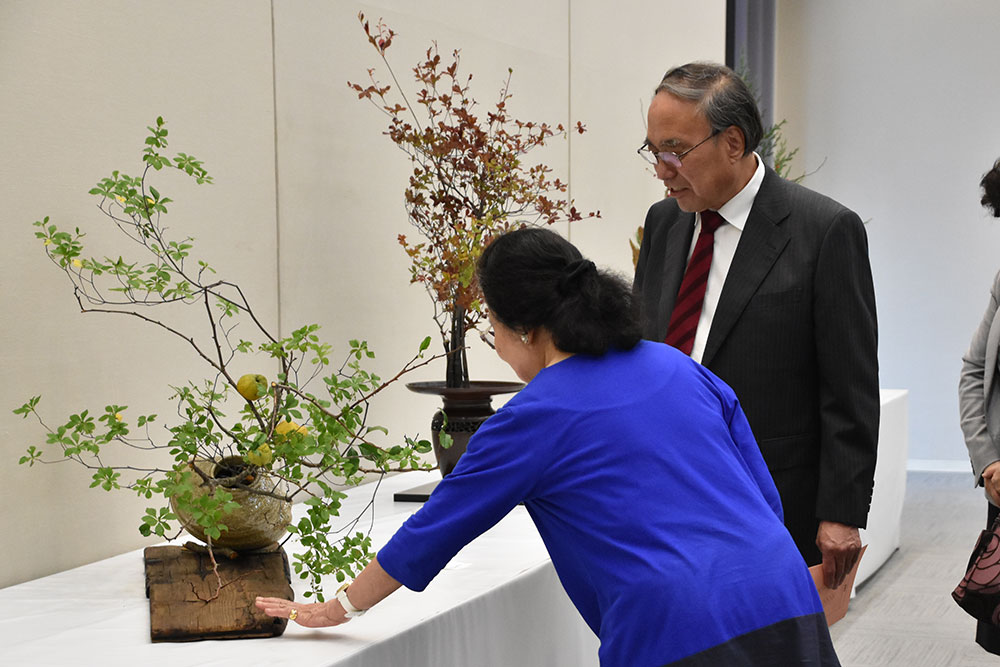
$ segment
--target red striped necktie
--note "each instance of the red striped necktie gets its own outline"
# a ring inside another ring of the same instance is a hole
[[[706,210],[701,212],[701,230],[681,283],[669,323],[665,342],[690,355],[702,309],[709,271],[711,265],[714,242],[714,231],[726,221],[715,211]]]

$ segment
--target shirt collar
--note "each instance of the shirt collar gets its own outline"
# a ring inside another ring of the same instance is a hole
[[[717,211],[726,221],[742,232],[749,216],[753,203],[760,188],[765,174],[764,160],[754,151],[757,166],[753,175],[747,184]]]

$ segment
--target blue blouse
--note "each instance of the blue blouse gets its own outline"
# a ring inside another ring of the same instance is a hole
[[[426,504],[409,519],[377,555],[383,570],[411,590],[422,590],[459,550],[523,502],[543,538],[561,582],[590,628],[599,636],[601,665],[660,666],[777,622],[823,611],[811,577],[783,524],[780,500],[733,390],[706,369],[668,345],[643,341],[630,351],[611,351],[600,357],[576,355],[544,369],[477,431],[454,471],[443,479]]]

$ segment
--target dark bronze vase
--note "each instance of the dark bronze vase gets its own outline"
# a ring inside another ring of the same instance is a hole
[[[519,382],[482,381],[471,381],[468,387],[447,387],[444,382],[416,382],[406,384],[407,388],[417,393],[438,395],[442,398],[443,405],[433,416],[431,425],[432,443],[442,476],[447,476],[453,469],[464,452],[471,437],[483,422],[495,413],[491,404],[493,395],[517,392],[525,385]],[[443,431],[452,437],[452,446],[446,449],[441,446],[439,434]]]

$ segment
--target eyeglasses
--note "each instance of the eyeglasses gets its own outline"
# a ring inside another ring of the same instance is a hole
[[[647,162],[655,167],[658,160],[678,170],[682,165],[682,159],[695,149],[717,135],[720,131],[714,131],[710,135],[690,148],[679,154],[668,151],[655,151],[653,147],[647,139],[637,150],[637,154]]]
[[[485,343],[492,349],[496,350],[495,343],[495,333],[492,328],[487,331],[481,331],[480,336],[481,340]]]

